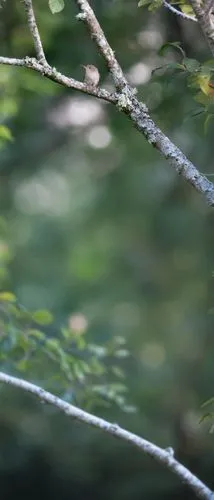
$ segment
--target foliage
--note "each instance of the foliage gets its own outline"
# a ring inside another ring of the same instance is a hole
[[[129,352],[125,346],[125,338],[116,336],[101,346],[90,342],[87,338],[87,324],[85,318],[81,315],[71,316],[68,320],[68,325],[57,329],[53,324],[54,320],[52,313],[48,310],[29,311],[21,304],[12,292],[4,290],[4,283],[8,274],[7,264],[11,259],[10,251],[5,237],[6,231],[6,222],[1,218],[2,231],[0,245],[1,270],[0,279],[0,310],[1,314],[0,325],[0,358],[1,370],[31,378],[44,386],[44,376],[41,367],[45,366],[45,385],[64,395],[68,401],[75,401],[84,406],[89,407],[99,403],[107,405],[114,402],[124,411],[135,411],[135,408],[126,403],[126,388],[124,380],[125,376],[120,360],[129,356]]]
[[[205,60],[202,65],[197,59],[188,58],[185,53],[179,42],[166,42],[159,51],[159,55],[163,56],[168,48],[172,48],[178,50],[182,57],[181,63],[174,62],[170,62],[158,68],[154,69],[153,74],[160,70],[165,72],[170,70],[171,78],[176,78],[176,73],[180,73],[184,75],[188,88],[189,88],[194,100],[198,103],[200,103],[200,107],[197,107],[194,111],[193,116],[203,112],[204,118],[204,129],[206,132],[208,124],[214,117],[214,86],[213,82],[214,74],[214,59]]]
[[[170,0],[167,2],[170,6],[171,5],[178,7],[182,12],[186,14],[193,15],[193,11],[191,5],[184,0],[170,1]],[[163,0],[140,0],[138,4],[138,7],[142,7],[147,6],[150,11],[154,11],[161,7],[164,3]]]

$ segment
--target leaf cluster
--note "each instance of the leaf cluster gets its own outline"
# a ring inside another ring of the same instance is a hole
[[[107,406],[113,403],[117,404],[124,412],[134,411],[134,407],[127,404],[126,397],[127,391],[123,366],[123,360],[129,356],[129,352],[127,348],[125,338],[117,336],[101,345],[90,341],[88,337],[86,322],[81,325],[76,324],[68,319],[63,326],[57,326],[52,313],[47,309],[32,311],[27,310],[19,301],[15,294],[5,289],[5,285],[8,281],[8,264],[12,257],[6,238],[2,235],[0,243],[0,369],[18,376],[21,375],[55,391],[67,400],[88,408],[98,404],[103,404]],[[2,218],[1,220],[2,226],[6,227]]]
[[[162,73],[171,72],[172,78],[175,78],[176,73],[181,73],[185,76],[187,84],[193,98],[199,105],[191,116],[195,116],[200,114],[204,114],[204,131],[206,132],[210,120],[214,118],[214,87],[213,83],[214,73],[214,59],[210,59],[201,63],[196,59],[188,58],[180,43],[176,41],[177,42],[166,42],[161,48],[159,52],[160,56],[164,56],[166,51],[171,48],[172,49],[178,51],[181,56],[181,62],[170,62],[154,70],[153,74],[161,70]]]

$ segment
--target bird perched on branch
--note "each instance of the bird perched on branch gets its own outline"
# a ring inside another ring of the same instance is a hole
[[[93,65],[83,65],[81,66],[85,69],[85,73],[84,82],[88,85],[89,85],[93,87],[97,87],[100,79],[100,74],[98,69]]]

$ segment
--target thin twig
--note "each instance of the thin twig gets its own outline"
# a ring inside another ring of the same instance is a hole
[[[66,415],[86,424],[99,429],[106,433],[115,437],[136,447],[163,465],[172,472],[176,474],[182,481],[192,489],[198,498],[206,500],[210,500],[212,497],[212,491],[185,467],[174,458],[171,448],[167,449],[163,449],[152,443],[122,428],[117,424],[111,423],[92,414],[86,412],[81,409],[74,406],[38,386],[21,379],[0,372],[0,382],[19,388],[22,390],[35,396],[42,402],[49,404],[56,408]]]
[[[192,21],[197,22],[197,18],[190,15],[186,14],[172,6],[170,3],[165,0],[161,0],[163,1],[163,6],[169,10],[174,14],[175,14],[185,20],[189,20]]]
[[[28,24],[33,40],[37,58],[39,62],[41,62],[46,63],[46,59],[43,47],[41,40],[40,34],[38,29],[33,7],[32,0],[23,0],[24,6],[27,14]]]

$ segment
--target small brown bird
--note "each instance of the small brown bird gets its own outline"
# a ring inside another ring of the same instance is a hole
[[[100,74],[98,69],[93,65],[82,65],[85,70],[85,75],[84,82],[88,85],[95,87],[97,87],[98,84],[100,79]]]

